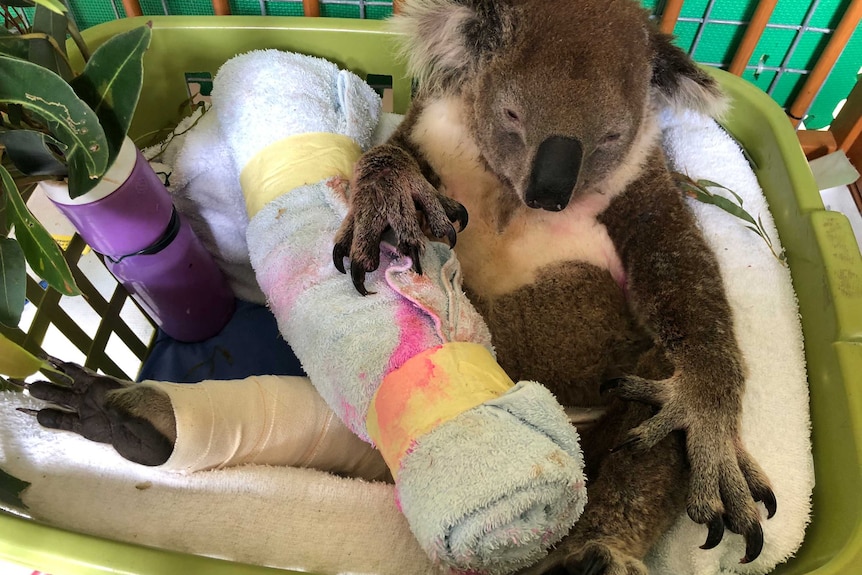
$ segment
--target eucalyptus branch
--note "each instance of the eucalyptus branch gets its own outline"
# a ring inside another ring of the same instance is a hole
[[[75,43],[85,63],[89,61],[90,57],[90,52],[89,48],[81,35],[80,31],[73,19],[69,16],[67,16],[67,30]]]
[[[745,222],[745,227],[761,237],[766,244],[772,254],[781,264],[786,266],[786,256],[783,251],[777,254],[773,243],[765,229],[760,215],[755,219],[743,206],[743,198],[723,185],[708,180],[700,179],[696,181],[684,174],[673,172],[672,174],[677,184],[686,195],[702,203],[716,206],[731,215]],[[733,200],[710,192],[708,188],[718,188],[726,191],[733,196]]]
[[[14,27],[18,34],[22,34],[26,33],[27,27],[26,23],[19,14],[16,8],[5,5],[2,5],[4,20],[4,26],[8,29],[10,25]]]
[[[200,110],[198,117],[193,120],[189,126],[182,130],[178,130],[178,125],[172,129],[166,128],[150,132],[141,136],[137,141],[143,141],[143,139],[163,132],[167,132],[167,136],[159,145],[158,152],[148,159],[154,160],[160,157],[166,151],[173,139],[186,133],[196,126],[208,109],[204,103],[202,101],[194,107],[193,114],[198,110]]]

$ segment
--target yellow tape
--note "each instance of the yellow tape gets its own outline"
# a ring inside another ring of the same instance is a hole
[[[398,369],[387,375],[378,389],[371,403],[366,420],[368,433],[382,454],[395,479],[398,473],[401,459],[410,450],[417,439],[443,423],[472,408],[503,394],[515,385],[485,347],[475,343],[453,342],[426,351],[411,358]]]
[[[358,144],[352,139],[343,135],[327,133],[308,133],[285,138],[265,148],[250,160],[240,173],[240,181],[245,198],[249,218],[253,217],[264,205],[282,194],[304,185],[313,184],[337,176],[348,178],[352,175],[353,166],[362,153]]]

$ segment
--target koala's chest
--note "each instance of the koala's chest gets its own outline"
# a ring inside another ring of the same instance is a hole
[[[486,169],[475,143],[461,118],[457,102],[443,100],[427,106],[410,135],[441,180],[441,191],[464,205],[469,214],[469,225],[459,235],[456,250],[464,272],[464,282],[473,293],[491,297],[505,294],[537,281],[540,270],[561,262],[584,262],[608,271],[620,286],[625,282],[624,272],[615,248],[604,226],[596,218],[610,203],[606,196],[591,195],[572,202],[562,213],[530,209],[512,195],[494,174]]]

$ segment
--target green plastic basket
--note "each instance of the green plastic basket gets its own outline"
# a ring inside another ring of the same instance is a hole
[[[795,135],[783,112],[767,95],[743,80],[717,70],[711,70],[735,102],[725,126],[748,152],[777,224],[792,273],[801,312],[810,387],[816,483],[813,500],[813,517],[802,548],[793,560],[775,570],[777,574],[853,575],[862,572],[862,365],[862,259],[845,216],[825,210]],[[409,101],[411,84],[402,65],[394,60],[392,38],[377,21],[273,17],[184,17],[174,16],[118,20],[94,27],[84,33],[93,48],[116,34],[152,20],[154,40],[145,58],[144,90],[132,129],[133,138],[160,129],[182,115],[184,102],[189,98],[187,78],[213,75],[229,57],[252,49],[273,48],[302,52],[329,59],[365,77],[370,74],[392,78],[395,112],[403,112]],[[0,558],[60,575],[111,573],[161,575],[286,573],[280,570],[182,554],[89,536],[56,528],[0,512]]]

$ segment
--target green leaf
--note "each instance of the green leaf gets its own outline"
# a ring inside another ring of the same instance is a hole
[[[722,196],[717,195],[713,195],[713,204],[730,214],[757,227],[757,224],[753,217],[745,210],[740,206],[734,203],[730,200]]]
[[[62,151],[66,149],[65,145],[48,135],[39,132],[28,130],[12,130],[0,133],[0,143],[5,147],[8,157],[21,172],[26,175],[40,175],[63,176],[67,175],[68,170],[61,157],[56,156],[50,145]]]
[[[19,58],[27,58],[28,50],[27,41],[23,39],[22,40],[18,34],[13,34],[4,28],[0,27],[0,53]]]
[[[39,116],[48,123],[52,135],[67,146],[66,159],[69,169],[69,180],[70,196],[76,197],[88,191],[96,185],[108,166],[108,147],[104,132],[96,114],[74,92],[70,86],[55,74],[35,64],[6,56],[0,55],[0,101],[19,105]]]
[[[48,231],[30,213],[8,171],[0,164],[0,179],[9,201],[9,216],[14,227],[16,238],[24,253],[27,262],[35,273],[49,284],[52,288],[65,295],[79,295],[80,293],[62,251]]]
[[[0,323],[10,327],[16,327],[20,321],[26,298],[25,290],[26,284],[26,270],[24,254],[20,246],[16,240],[9,238],[0,238]]]
[[[722,185],[709,180],[702,179],[697,181],[697,184],[705,188],[710,187],[718,188],[724,190],[733,195],[739,205],[743,206],[744,202],[742,198],[736,193],[732,190]]]
[[[37,33],[42,33],[54,39],[56,46],[45,39],[30,39],[29,44],[29,53],[28,60],[33,63],[38,64],[56,73],[68,82],[74,77],[68,62],[66,51],[67,23],[67,16],[62,12],[56,12],[41,5],[36,7],[30,32]]]
[[[126,136],[140,95],[143,79],[143,55],[149,46],[152,34],[149,26],[142,26],[113,37],[101,46],[93,53],[82,74],[73,80],[71,84],[77,95],[96,112],[105,131],[109,147],[109,166],[113,162]]]
[[[11,475],[0,469],[0,502],[13,508],[26,511],[28,508],[21,499],[21,494],[30,484]]]

